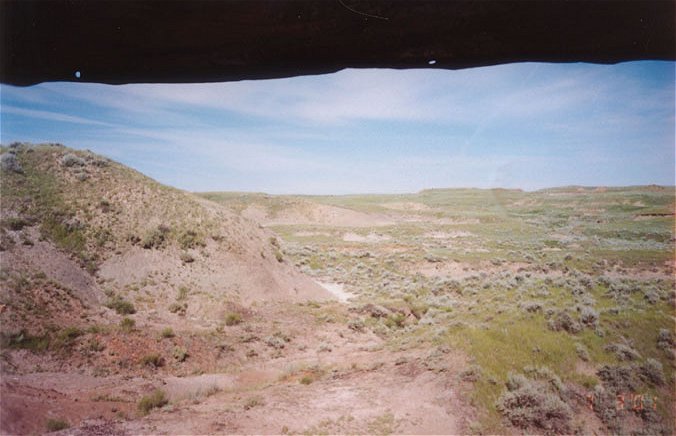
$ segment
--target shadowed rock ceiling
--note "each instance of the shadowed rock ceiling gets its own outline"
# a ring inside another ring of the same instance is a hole
[[[55,0],[51,1],[1,1],[2,45],[0,79],[4,84],[29,85],[46,81],[82,81],[119,84],[153,82],[204,82],[272,78],[333,72],[345,68],[437,68],[454,69],[523,61],[612,63],[634,60],[675,60],[675,3],[671,1],[592,0],[546,1],[475,0],[471,1],[401,1],[332,0],[316,1],[201,1],[110,1]]]

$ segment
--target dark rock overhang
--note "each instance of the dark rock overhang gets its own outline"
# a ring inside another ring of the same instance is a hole
[[[84,81],[116,84],[154,82],[205,82],[271,78],[334,72],[344,68],[437,68],[454,69],[525,61],[614,63],[635,60],[676,60],[675,37],[675,5],[674,1],[634,0],[575,0],[371,1],[367,0],[183,1],[150,0],[134,1],[67,0],[35,1],[0,1],[2,33],[0,81],[15,85],[29,85],[46,81]]]

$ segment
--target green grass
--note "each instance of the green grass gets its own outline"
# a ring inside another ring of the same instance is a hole
[[[449,332],[447,339],[449,343],[465,350],[475,364],[481,368],[482,376],[475,386],[473,401],[486,415],[482,418],[483,431],[491,433],[503,433],[502,418],[494,405],[504,389],[508,374],[520,372],[527,366],[546,366],[565,380],[567,374],[573,374],[577,357],[573,340],[568,334],[548,331],[543,320],[539,316],[529,319],[520,319],[513,321],[494,322],[487,328],[468,327]]]
[[[48,432],[54,432],[66,429],[70,427],[70,425],[66,420],[60,419],[49,419],[46,423],[46,428]]]

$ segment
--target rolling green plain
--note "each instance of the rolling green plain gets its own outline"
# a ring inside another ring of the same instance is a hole
[[[254,210],[258,220],[282,237],[284,257],[318,280],[337,283],[353,296],[348,302],[355,308],[372,305],[378,308],[363,326],[386,338],[391,349],[430,349],[441,346],[464,353],[469,364],[462,377],[473,384],[470,402],[478,411],[470,431],[488,433],[511,431],[673,434],[674,374],[674,187],[650,186],[607,188],[574,186],[530,192],[499,189],[433,189],[405,195],[292,196],[238,193],[208,193],[200,194],[246,216]],[[350,213],[352,222],[333,218]]]

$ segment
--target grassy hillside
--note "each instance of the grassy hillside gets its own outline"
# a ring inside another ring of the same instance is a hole
[[[26,277],[39,276],[76,290],[79,298],[92,302],[128,300],[139,310],[161,310],[168,316],[185,313],[217,318],[228,302],[245,302],[263,298],[293,299],[308,296],[318,297],[322,291],[313,283],[301,277],[286,263],[273,234],[213,203],[179,190],[165,186],[129,168],[87,151],[76,151],[54,144],[36,145],[24,144],[2,149],[3,168],[2,173],[0,223],[0,247],[3,251],[3,277],[10,288]],[[17,304],[7,300],[9,307]]]

